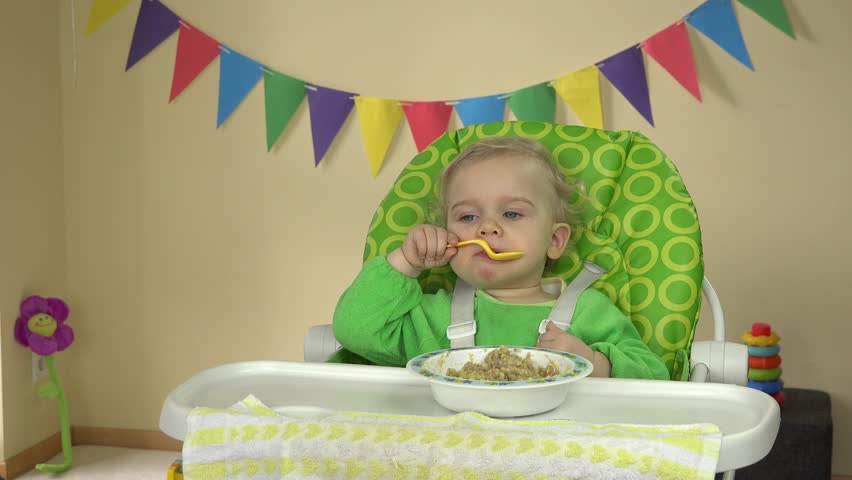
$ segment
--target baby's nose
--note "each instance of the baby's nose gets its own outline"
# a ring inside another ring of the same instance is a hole
[[[480,226],[480,235],[486,236],[491,235],[496,235],[500,234],[501,230],[497,223],[489,220],[485,220]]]

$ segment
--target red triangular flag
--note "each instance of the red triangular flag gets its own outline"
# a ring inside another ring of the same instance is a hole
[[[402,106],[418,151],[422,151],[426,148],[436,139],[446,132],[451,114],[453,109],[453,105],[448,105],[443,101],[437,101],[435,102],[403,102]]]
[[[208,36],[203,32],[181,21],[170,97],[169,101],[172,102],[220,53],[219,44],[216,40]]]
[[[697,78],[696,71],[685,22],[680,21],[647,39],[643,46],[643,50],[654,59],[665,69],[685,88],[701,102],[701,95]]]

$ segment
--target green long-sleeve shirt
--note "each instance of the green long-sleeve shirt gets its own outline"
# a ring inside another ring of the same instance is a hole
[[[418,282],[394,269],[383,256],[368,261],[353,283],[340,298],[334,314],[334,334],[345,349],[377,364],[391,366],[404,366],[408,360],[420,354],[451,347],[446,333],[451,317],[452,295],[442,290],[435,294],[423,294]],[[625,378],[670,379],[669,373],[661,359],[644,345],[636,328],[604,294],[594,289],[586,289],[578,300],[568,332],[583,340],[591,349],[606,355],[611,364],[611,376]],[[533,304],[514,304],[502,302],[477,289],[474,302],[474,317],[477,322],[476,345],[498,345],[531,346],[537,342],[539,323],[548,316],[555,301]],[[346,352],[336,354],[329,361],[345,361]]]

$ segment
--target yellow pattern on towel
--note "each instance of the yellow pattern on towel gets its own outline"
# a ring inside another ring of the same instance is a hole
[[[531,479],[615,479],[712,480],[719,455],[721,433],[716,426],[708,424],[674,425],[594,424],[561,420],[535,421],[493,419],[471,412],[445,417],[425,417],[336,412],[320,418],[293,418],[278,414],[254,397],[250,396],[228,409],[195,408],[188,417],[188,431],[183,448],[183,467],[185,480],[261,480],[285,478],[315,479],[388,480],[442,479],[453,480]]]

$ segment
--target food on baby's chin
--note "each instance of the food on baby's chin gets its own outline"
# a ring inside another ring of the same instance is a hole
[[[451,368],[446,371],[446,376],[473,380],[506,381],[528,380],[554,376],[560,373],[558,367],[551,359],[547,366],[536,366],[530,358],[530,352],[524,358],[514,353],[506,346],[502,346],[487,353],[482,363],[469,361],[459,370]]]

